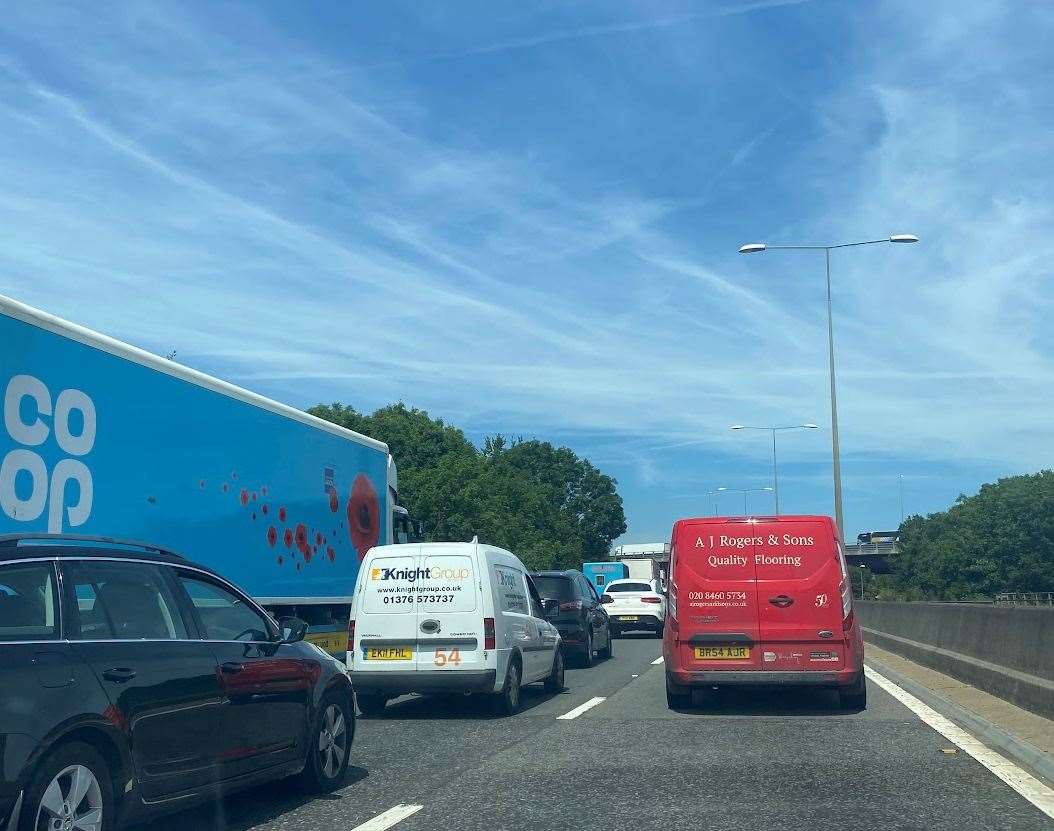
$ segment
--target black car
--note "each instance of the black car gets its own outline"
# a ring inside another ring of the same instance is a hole
[[[612,654],[612,633],[608,615],[592,585],[582,572],[575,570],[534,572],[531,576],[543,600],[547,618],[559,629],[563,647],[577,655],[585,666],[591,666],[595,654],[602,658],[610,658]]]
[[[353,688],[343,665],[303,639],[306,623],[286,617],[277,625],[258,605],[215,572],[155,547],[109,539],[50,535],[0,535],[0,828],[28,831],[87,829],[109,831],[129,820],[140,820],[256,783],[296,774],[308,788],[321,791],[336,788],[345,778],[355,726]]]

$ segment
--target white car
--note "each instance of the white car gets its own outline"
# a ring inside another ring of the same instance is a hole
[[[618,633],[637,630],[653,631],[661,637],[664,627],[666,612],[666,599],[657,580],[650,581],[630,578],[611,581],[605,586],[601,601],[608,613],[613,631]]]
[[[492,695],[500,711],[510,715],[519,709],[521,685],[542,681],[550,692],[559,692],[564,687],[564,666],[558,629],[545,619],[543,603],[521,560],[506,550],[474,542],[403,544],[373,547],[361,564],[350,620],[348,663],[360,710],[366,715],[380,715],[389,699],[408,693],[480,693]]]

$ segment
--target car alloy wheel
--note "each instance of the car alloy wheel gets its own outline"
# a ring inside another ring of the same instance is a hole
[[[63,769],[56,774],[41,796],[33,827],[34,831],[99,831],[103,828],[104,816],[102,791],[94,773],[87,767],[76,763]]]
[[[344,759],[348,751],[348,735],[344,715],[340,708],[334,703],[330,703],[326,708],[321,719],[317,745],[319,757],[318,767],[324,777],[331,780],[337,777],[343,768]]]

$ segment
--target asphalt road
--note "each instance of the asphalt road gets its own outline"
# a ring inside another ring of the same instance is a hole
[[[334,795],[308,800],[284,782],[150,824],[150,831],[194,829],[351,829],[403,802],[424,807],[395,826],[398,831],[585,829],[855,829],[1053,829],[1054,822],[967,754],[946,752],[953,745],[870,681],[868,710],[853,714],[841,710],[834,692],[738,692],[704,696],[702,709],[672,712],[665,705],[663,667],[652,663],[661,653],[658,639],[641,637],[617,640],[614,657],[589,669],[568,668],[566,692],[551,697],[539,689],[524,694],[524,711],[512,718],[495,718],[471,699],[406,698],[390,704],[385,718],[359,721],[347,786]],[[571,721],[556,718],[595,697],[605,699]]]

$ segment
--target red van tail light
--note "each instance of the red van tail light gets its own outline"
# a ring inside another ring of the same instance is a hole
[[[578,611],[582,609],[584,604],[580,598],[575,600],[567,601],[559,603],[559,611]]]
[[[653,604],[658,604],[662,603],[661,598],[655,597],[641,597],[640,600],[642,603]]]
[[[487,651],[496,649],[495,619],[488,617],[484,619],[484,647]]]
[[[613,598],[608,594],[605,593],[601,596],[600,601],[603,604],[609,604],[613,602]]]
[[[350,650],[354,648],[353,646],[355,634],[355,619],[351,618],[349,620],[347,632],[348,638],[348,649]]]
[[[844,619],[843,622],[843,632],[848,633],[852,628],[854,622],[855,616],[854,612],[851,609],[849,613]]]

